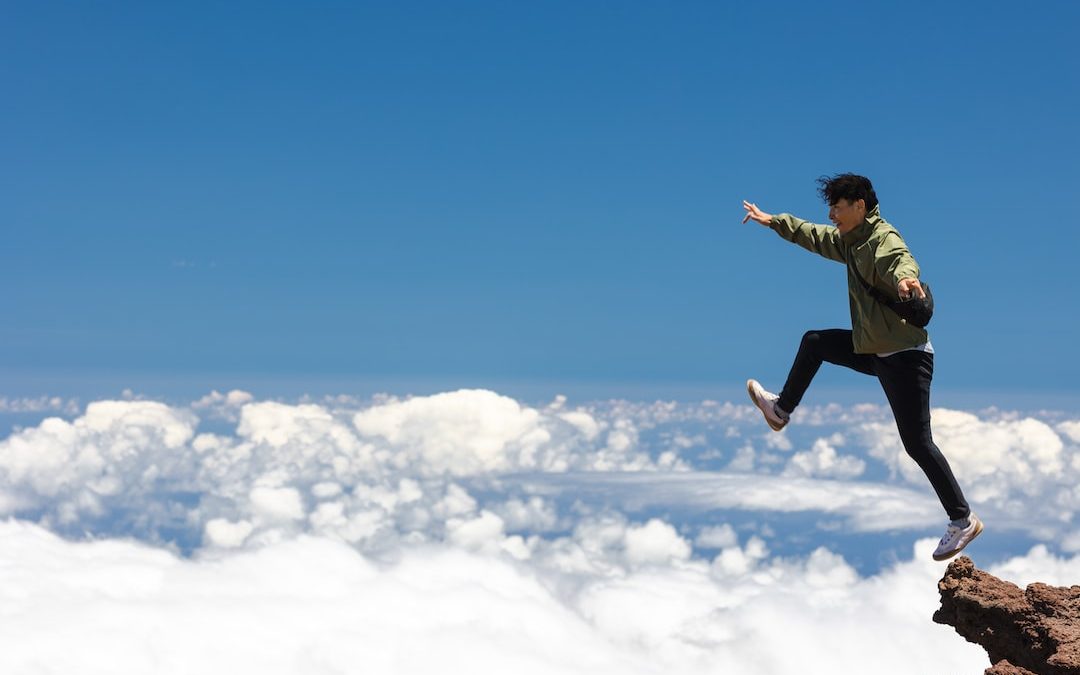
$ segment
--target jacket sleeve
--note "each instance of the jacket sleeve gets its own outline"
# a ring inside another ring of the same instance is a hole
[[[845,258],[839,233],[836,228],[808,222],[786,213],[773,216],[770,222],[770,226],[779,236],[808,250],[831,260],[843,263]]]
[[[890,286],[893,295],[898,295],[898,286],[900,281],[907,278],[919,278],[920,268],[908,249],[901,236],[895,232],[891,232],[882,239],[876,250],[874,264],[878,278],[882,280]]]

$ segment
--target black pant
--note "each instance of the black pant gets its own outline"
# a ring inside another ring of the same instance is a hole
[[[889,401],[905,450],[926,474],[950,519],[966,518],[970,509],[945,458],[933,441],[930,423],[929,392],[933,371],[933,353],[909,350],[886,357],[854,353],[851,330],[832,329],[808,332],[804,335],[793,365],[779,398],[778,406],[791,413],[800,402],[823,361],[847,367],[868,375],[876,375]]]

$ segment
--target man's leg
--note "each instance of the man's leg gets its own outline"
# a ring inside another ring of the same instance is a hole
[[[857,354],[853,351],[852,330],[838,329],[808,331],[803,337],[792,367],[777,402],[778,407],[784,412],[790,414],[800,403],[813,378],[823,362],[844,366],[865,374],[873,375],[873,357],[869,355]]]
[[[930,426],[929,392],[933,371],[933,354],[919,351],[903,351],[888,357],[874,357],[874,367],[892,409],[901,439],[906,451],[925,473],[951,520],[967,519],[970,509],[946,459],[933,441]]]

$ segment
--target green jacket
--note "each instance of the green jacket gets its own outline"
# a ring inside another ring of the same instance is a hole
[[[835,227],[810,223],[785,213],[773,217],[769,225],[783,238],[824,257],[846,265],[854,351],[863,354],[895,352],[928,342],[928,333],[923,329],[909,324],[870,295],[856,276],[856,270],[866,282],[892,298],[898,298],[898,283],[905,278],[918,278],[920,270],[898,231],[882,218],[876,205],[862,223],[850,232],[841,235]]]

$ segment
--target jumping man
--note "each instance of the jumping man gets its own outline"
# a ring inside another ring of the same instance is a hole
[[[829,205],[829,217],[836,227],[813,224],[786,213],[774,216],[762,211],[755,203],[743,202],[746,213],[742,223],[753,220],[774,230],[780,237],[847,267],[848,292],[852,329],[812,330],[804,334],[793,365],[779,396],[766,391],[755,379],[746,383],[751,398],[775,432],[785,427],[823,361],[840,365],[878,378],[892,410],[905,450],[926,474],[951,521],[933,554],[935,561],[953,557],[982,532],[983,525],[969,507],[945,457],[933,442],[930,423],[929,392],[933,372],[934,352],[925,329],[909,324],[869,293],[862,281],[893,298],[925,297],[918,266],[898,231],[880,216],[878,201],[870,180],[852,173],[818,179],[821,195]]]

